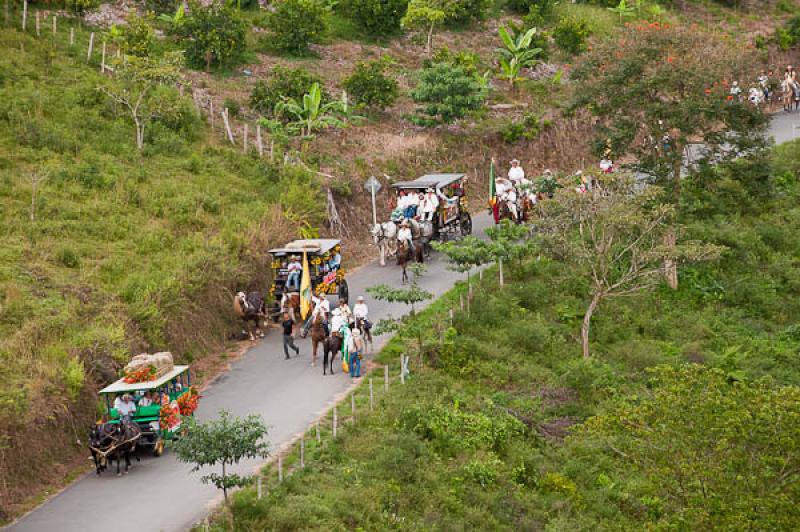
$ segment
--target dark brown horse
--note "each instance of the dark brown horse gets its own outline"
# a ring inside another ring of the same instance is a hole
[[[266,309],[264,299],[259,292],[254,291],[247,294],[243,292],[239,292],[234,296],[233,307],[234,313],[242,319],[245,327],[245,333],[249,334],[250,340],[255,340],[256,336],[263,338],[264,334],[261,329],[261,325],[266,313]],[[250,321],[254,323],[254,330],[250,329],[249,325]]]
[[[414,246],[414,252],[412,257],[411,248],[407,241],[399,241],[397,251],[397,264],[401,267],[402,273],[401,280],[403,284],[407,283],[409,279],[407,271],[407,265],[412,259],[419,263],[424,263],[424,253],[421,245]]]
[[[138,441],[141,436],[141,428],[134,422],[122,422],[116,423],[97,424],[90,429],[89,438],[89,447],[95,463],[97,476],[106,470],[109,461],[117,460],[117,476],[121,475],[120,467],[122,458],[125,460],[125,474],[127,474],[131,464],[130,457],[135,454]]]
[[[365,349],[367,345],[372,346],[373,342],[373,338],[371,332],[372,324],[367,320],[359,318],[360,319],[356,319],[356,326],[361,332],[364,339]]]
[[[314,320],[311,326],[312,354],[312,366],[315,366],[316,363],[318,346],[323,343],[326,337],[325,328],[323,322],[323,316],[319,313]]]
[[[323,363],[323,374],[326,375],[329,368],[331,374],[334,374],[333,364],[337,354],[341,349],[343,340],[339,335],[331,335],[323,340],[323,350],[324,354]]]

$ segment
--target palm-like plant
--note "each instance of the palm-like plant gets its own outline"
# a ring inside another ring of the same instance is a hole
[[[336,116],[340,112],[347,112],[346,95],[340,102],[339,100],[323,104],[321,90],[318,82],[315,82],[299,102],[292,98],[276,103],[275,109],[276,115],[285,112],[293,116],[297,119],[289,124],[290,129],[299,130],[302,136],[311,136],[315,129],[327,127],[342,127],[346,124]]]
[[[508,80],[512,88],[517,80],[521,79],[519,75],[522,68],[531,66],[537,61],[536,56],[542,53],[542,48],[531,48],[533,38],[537,30],[532,28],[523,33],[518,33],[513,37],[505,27],[500,27],[498,32],[505,48],[498,48],[497,51],[500,55],[499,62],[501,70],[501,77]]]
[[[636,7],[632,7],[628,6],[626,0],[620,0],[619,4],[615,7],[608,7],[607,9],[612,12],[617,13],[620,18],[621,23],[624,17],[630,17],[634,16],[634,11],[640,12],[641,6],[641,0],[637,1]]]

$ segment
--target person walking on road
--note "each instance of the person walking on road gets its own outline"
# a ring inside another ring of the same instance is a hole
[[[351,330],[349,337],[347,349],[349,357],[349,368],[351,378],[360,378],[361,361],[364,350],[364,342],[360,330],[356,328]]]
[[[283,348],[287,361],[290,357],[289,352],[289,348],[293,349],[296,355],[299,355],[299,348],[294,343],[293,331],[294,327],[294,322],[290,317],[288,313],[284,313],[282,325],[283,331]]]

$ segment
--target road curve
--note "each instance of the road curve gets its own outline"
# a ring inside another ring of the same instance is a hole
[[[217,489],[199,482],[200,473],[190,473],[188,465],[179,463],[168,450],[161,458],[142,457],[141,463],[134,462],[129,474],[119,478],[112,474],[97,477],[92,473],[84,476],[41,506],[7,527],[7,531],[105,532],[111,528],[115,532],[170,531],[188,529],[202,519],[219,500]],[[321,367],[310,367],[310,340],[299,340],[300,356],[284,361],[280,332],[273,328],[266,338],[250,350],[205,391],[197,416],[201,420],[213,417],[222,408],[241,416],[254,413],[262,415],[269,426],[269,439],[275,449],[279,447],[307,428],[351,383],[351,379],[341,374],[323,377]],[[365,288],[383,282],[400,284],[400,272],[396,266],[381,267],[371,262],[348,277],[351,298],[365,294]],[[438,296],[450,289],[457,275],[447,269],[441,257],[434,257],[421,283],[424,288]],[[772,120],[771,133],[778,143],[793,139],[796,127],[800,134],[800,114],[779,114]],[[371,318],[375,320],[393,314],[397,316],[405,312],[404,306],[375,301],[367,297]],[[481,235],[490,223],[488,216],[481,214],[474,218],[474,232]],[[237,471],[250,475],[260,463],[252,460],[240,465]],[[387,338],[376,338],[376,350],[384,344]]]

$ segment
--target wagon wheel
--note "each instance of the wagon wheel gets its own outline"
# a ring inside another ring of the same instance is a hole
[[[346,280],[342,279],[339,284],[338,289],[338,298],[345,301],[347,303],[349,300],[349,290],[348,285]]]
[[[159,457],[163,454],[164,450],[165,444],[164,440],[159,436],[154,446],[153,450],[153,454],[155,457]]]
[[[472,221],[471,217],[469,213],[465,212],[461,214],[460,221],[461,234],[464,236],[470,235],[472,232]]]

